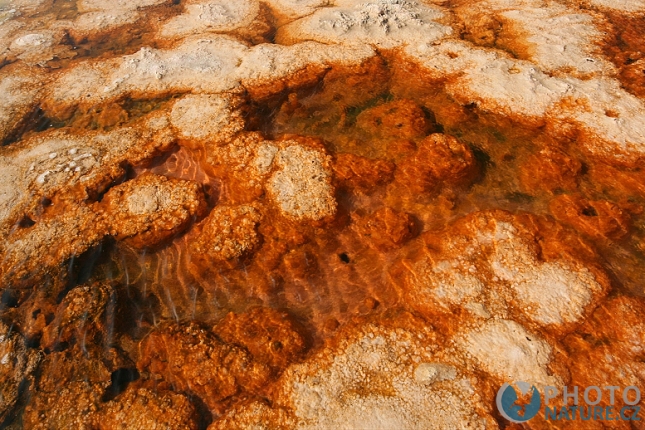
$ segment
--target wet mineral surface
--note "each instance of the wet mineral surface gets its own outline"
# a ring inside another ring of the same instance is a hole
[[[535,386],[633,386],[645,389],[645,284],[645,2],[592,0],[262,0],[0,0],[0,323],[0,429],[262,429],[643,428],[639,421],[546,421],[542,414],[520,425],[510,424],[495,407],[495,395],[502,384],[523,381]],[[598,404],[618,409],[633,400],[617,395]]]

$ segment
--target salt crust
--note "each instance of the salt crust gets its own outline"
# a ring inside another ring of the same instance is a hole
[[[16,10],[17,13],[27,13],[27,14],[35,12],[40,8],[47,4],[51,4],[52,0],[11,0],[9,6],[10,10]]]
[[[551,385],[558,386],[563,382],[560,377],[549,375],[547,367],[552,358],[553,351],[551,346],[543,339],[527,331],[523,326],[512,320],[491,320],[480,328],[464,333],[456,341],[459,348],[471,357],[487,372],[506,381],[522,381],[539,386]]]
[[[335,2],[335,7],[323,8],[309,16],[279,29],[276,38],[281,43],[293,43],[306,40],[313,40],[325,43],[354,43],[358,42],[371,44],[381,48],[392,48],[408,41],[421,39],[431,42],[451,35],[453,31],[451,27],[436,22],[446,16],[443,11],[437,7],[414,1],[400,0],[374,0],[367,2],[363,0],[340,0]]]
[[[135,10],[120,10],[114,11],[110,10],[86,12],[77,17],[74,21],[62,24],[66,27],[77,37],[81,35],[89,35],[118,28],[125,25],[134,23],[141,18],[141,13]]]
[[[224,94],[215,95],[186,95],[174,103],[170,116],[171,123],[177,130],[178,138],[204,143],[226,144],[237,133],[243,130],[245,125],[243,117],[236,108],[240,101],[236,96]]]
[[[109,2],[102,0],[79,0],[77,6],[80,13],[96,11],[113,11],[117,10],[122,11],[133,11],[138,9],[166,3],[169,1],[167,0],[112,0]]]
[[[135,54],[105,61],[90,61],[63,72],[50,89],[48,102],[57,107],[77,105],[81,103],[94,104],[129,95],[144,94],[149,97],[155,95],[175,92],[216,93],[231,90],[244,85],[257,85],[286,77],[311,65],[351,64],[374,55],[369,47],[348,48],[337,46],[328,46],[310,42],[291,47],[275,45],[258,45],[250,48],[234,39],[223,35],[188,39],[175,48],[168,50],[144,48]],[[90,92],[86,88],[97,88]]]
[[[290,366],[279,381],[273,408],[269,409],[256,402],[229,411],[222,421],[214,423],[213,428],[221,428],[234,417],[238,425],[249,423],[264,423],[259,428],[337,429],[367,428],[372,429],[434,429],[457,428],[480,429],[497,427],[478,395],[468,376],[455,369],[451,364],[444,362],[434,353],[433,334],[423,329],[418,331],[399,328],[387,328],[366,324],[340,336],[338,346],[324,349],[301,364]]]
[[[306,146],[296,139],[289,139],[278,141],[265,140],[258,132],[241,132],[228,144],[209,148],[209,163],[219,169],[224,169],[232,182],[238,183],[236,199],[242,198],[240,190],[244,189],[256,197],[266,191],[270,200],[283,215],[294,220],[319,220],[335,214],[337,205],[331,180],[332,176],[331,159],[322,148]]]
[[[584,76],[595,74],[614,75],[615,71],[613,65],[602,56],[600,46],[608,28],[607,22],[597,14],[585,13],[577,8],[571,8],[552,1],[540,0],[526,0],[515,2],[500,0],[484,0],[466,3],[455,10],[466,28],[475,25],[482,16],[500,21],[500,28],[496,37],[501,39],[501,44],[520,58],[532,61],[538,65],[542,71],[551,74],[570,74]]]
[[[499,113],[522,122],[538,125],[548,122],[573,124],[580,132],[587,133],[580,143],[592,154],[612,158],[631,158],[645,155],[645,105],[643,101],[623,90],[618,81],[605,77],[583,80],[571,77],[559,78],[550,76],[541,71],[531,62],[513,59],[499,51],[474,47],[465,41],[447,41],[438,45],[422,44],[408,46],[403,50],[410,60],[419,63],[430,78],[447,82],[446,87],[448,93],[464,104],[475,103],[484,111]]]
[[[321,7],[329,6],[332,2],[332,0],[266,0],[266,2],[271,8],[273,13],[282,21],[290,21],[311,14]]]
[[[298,219],[307,218],[317,220],[336,213],[336,203],[334,195],[334,190],[331,184],[331,170],[329,157],[319,151],[303,147],[294,142],[282,142],[282,149],[274,155],[274,163],[278,168],[269,179],[267,189],[283,213],[290,217]],[[259,160],[254,163],[261,168],[263,163]],[[264,155],[264,151],[260,156]]]
[[[183,37],[193,34],[200,34],[206,32],[225,32],[248,27],[259,13],[260,8],[257,0],[194,0],[186,2],[185,13],[177,16],[164,23],[159,32],[159,36],[163,38],[170,38]]]
[[[608,10],[631,13],[635,13],[641,16],[645,11],[645,0],[587,0],[588,4],[595,7]]]

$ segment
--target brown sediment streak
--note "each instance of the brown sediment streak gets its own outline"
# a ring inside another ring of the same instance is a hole
[[[0,108],[0,171],[0,278],[0,426],[20,422],[28,428],[70,427],[107,429],[121,426],[224,429],[265,423],[266,428],[494,428],[507,425],[494,409],[495,393],[504,382],[525,381],[537,385],[642,385],[645,242],[645,173],[645,104],[640,86],[642,1],[628,0],[612,5],[601,0],[561,3],[545,0],[428,3],[414,0],[248,0],[128,1],[78,0],[63,10],[55,3],[15,0],[15,9],[0,18],[0,84],[5,102]]]

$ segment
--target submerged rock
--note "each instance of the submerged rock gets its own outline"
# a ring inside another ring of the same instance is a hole
[[[257,209],[252,206],[241,205],[232,207],[222,206],[217,206],[199,226],[199,236],[191,245],[191,250],[196,256],[216,260],[228,260],[240,257],[254,249],[260,243],[256,228],[261,216]]]
[[[98,423],[98,412],[100,407],[102,395],[110,384],[110,370],[97,353],[96,348],[92,347],[87,351],[83,351],[81,346],[77,346],[60,352],[53,352],[45,357],[39,371],[39,377],[33,393],[23,415],[23,426],[36,429],[67,428],[71,427],[81,429],[95,428]]]
[[[240,314],[230,313],[213,328],[213,332],[225,342],[238,345],[247,349],[253,356],[255,360],[268,364],[275,373],[279,373],[285,369],[291,364],[301,359],[307,347],[307,342],[304,331],[287,313],[278,311],[268,308],[260,307]]]
[[[162,378],[173,386],[176,391],[198,396],[213,412],[219,412],[233,396],[246,392],[261,392],[265,387],[270,371],[266,365],[257,361],[244,349],[221,341],[215,336],[195,323],[184,325],[174,325],[156,330],[143,340],[140,346],[140,357],[136,367],[141,371],[150,372],[153,377]]]
[[[13,330],[2,322],[0,322],[0,423],[11,422],[11,414],[23,390],[33,386],[33,374],[41,358],[41,354],[32,349],[28,349],[22,336]]]
[[[161,391],[144,388],[129,388],[116,399],[103,406],[98,423],[98,428],[107,430],[116,429],[145,429],[162,428],[188,430],[193,430],[198,428],[195,408],[186,396],[169,391]]]

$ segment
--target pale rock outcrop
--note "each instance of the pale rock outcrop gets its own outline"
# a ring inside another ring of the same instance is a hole
[[[226,144],[239,132],[245,128],[245,121],[242,114],[238,108],[241,103],[241,99],[233,95],[223,94],[215,95],[186,95],[174,103],[170,116],[171,124],[176,128],[178,137],[184,144],[190,147],[199,147],[207,143],[218,144]]]
[[[319,151],[304,147],[287,141],[282,143],[282,147],[275,156],[274,161],[277,168],[268,181],[267,188],[270,194],[280,209],[285,215],[297,219],[311,219],[316,220],[336,214],[336,203],[334,195],[334,190],[331,184],[331,170],[329,157]]]
[[[223,0],[189,0],[185,5],[185,13],[172,18],[163,24],[159,31],[159,36],[163,38],[174,38],[183,37],[193,34],[202,34],[210,32],[228,32],[249,27],[260,11],[259,1],[255,0],[238,0],[234,2]]]
[[[277,40],[281,43],[291,44],[307,40],[313,40],[325,43],[361,43],[372,44],[380,48],[392,48],[421,39],[431,42],[453,35],[453,28],[437,22],[447,18],[441,8],[412,0],[375,0],[366,2],[361,0],[341,0],[335,2],[333,7],[321,8],[309,16],[280,28],[277,34]]]

